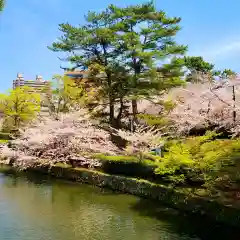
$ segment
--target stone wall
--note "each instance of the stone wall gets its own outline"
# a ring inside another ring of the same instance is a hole
[[[146,198],[157,200],[161,203],[184,212],[189,213],[199,214],[207,217],[212,220],[236,227],[240,225],[240,210],[229,206],[224,206],[220,204],[215,201],[212,201],[202,198],[193,197],[180,192],[172,188],[168,188],[161,185],[157,185],[147,181],[129,178],[122,176],[110,175],[100,172],[93,171],[86,169],[75,168],[55,166],[50,169],[46,168],[40,168],[34,170],[36,171],[49,174],[55,177],[94,185],[101,187],[109,188],[115,191],[119,191],[124,193],[131,194]]]

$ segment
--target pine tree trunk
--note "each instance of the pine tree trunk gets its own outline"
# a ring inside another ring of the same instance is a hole
[[[233,107],[233,123],[235,126],[236,122],[236,105],[235,104],[236,100],[235,87],[233,84],[232,89],[232,93]]]
[[[107,73],[108,83],[109,91],[108,95],[109,101],[109,121],[110,125],[114,126],[114,101],[112,85],[111,74],[109,73]]]
[[[121,121],[124,109],[124,104],[122,96],[120,99],[120,106],[118,114],[116,120],[116,125],[119,130],[121,127]]]
[[[138,109],[137,100],[132,100],[132,107],[133,121],[133,131],[135,131],[135,124],[139,123],[138,122],[137,116],[138,114]]]
[[[112,126],[114,125],[114,103],[111,96],[109,96],[109,121]]]
[[[132,101],[132,107],[133,123],[133,131],[135,131],[135,126],[138,122],[137,116],[138,114],[138,106],[137,101],[138,100],[134,99]],[[133,63],[135,67],[134,68],[135,73],[134,76],[134,87],[136,90],[137,84],[138,75],[140,74],[140,67],[139,62],[138,64],[136,58],[133,58]],[[137,95],[133,96],[136,97],[136,96]]]

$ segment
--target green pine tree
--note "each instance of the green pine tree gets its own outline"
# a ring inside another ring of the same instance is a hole
[[[54,51],[66,52],[72,55],[66,59],[77,67],[84,69],[88,69],[90,73],[89,78],[94,84],[103,100],[101,104],[109,106],[109,122],[112,124],[116,122],[116,119],[120,120],[126,107],[124,101],[131,99],[133,112],[134,121],[136,121],[138,112],[137,107],[137,99],[143,97],[148,97],[154,94],[160,93],[167,88],[181,84],[179,77],[181,71],[180,60],[173,58],[184,53],[187,47],[175,44],[174,37],[180,29],[179,24],[181,18],[169,18],[163,11],[156,11],[152,2],[149,3],[121,8],[111,5],[105,10],[100,13],[89,12],[86,18],[87,23],[79,27],[75,27],[68,24],[60,24],[60,29],[63,34],[59,41],[53,43],[50,49]],[[168,58],[172,59],[169,64],[161,64]],[[117,117],[116,115],[116,104],[120,105]]]
[[[4,7],[5,3],[5,1],[4,0],[0,0],[0,11],[2,11]]]
[[[221,73],[220,71],[219,77],[223,79],[227,79],[236,77],[237,75],[237,73],[230,69],[224,69]]]
[[[60,30],[62,31],[63,35],[58,42],[53,43],[50,49],[56,51],[72,53],[72,55],[67,59],[77,67],[81,69],[88,69],[89,74],[88,78],[93,82],[95,86],[99,91],[99,95],[102,95],[108,101],[103,103],[109,105],[109,122],[113,124],[115,116],[114,117],[115,108],[114,87],[115,83],[114,74],[118,63],[119,50],[117,50],[115,46],[116,42],[116,29],[113,28],[114,24],[108,9],[100,13],[89,12],[86,18],[86,24],[79,27],[75,27],[69,24],[60,24]]]
[[[174,37],[180,29],[179,24],[181,19],[177,17],[168,17],[164,11],[157,11],[154,5],[153,0],[152,2],[121,8],[111,5],[109,8],[111,11],[112,18],[116,21],[116,25],[119,33],[118,36],[119,47],[123,52],[121,59],[128,70],[131,77],[131,80],[129,92],[132,98],[132,108],[133,120],[137,121],[138,108],[137,107],[137,99],[142,96],[149,96],[153,94],[154,90],[160,90],[165,80],[173,79],[174,74],[170,71],[166,71],[177,67],[173,65],[178,61],[172,60],[170,69],[170,64],[163,66],[162,63],[167,59],[184,54],[186,50],[186,46],[179,45],[174,41]]]
[[[204,79],[205,78],[207,77],[207,74],[210,79],[213,79],[213,75],[214,76],[218,75],[217,71],[214,70],[214,64],[212,64],[206,61],[200,56],[187,56],[185,57],[184,58],[184,65],[187,69],[189,72],[186,79],[189,82],[197,82],[200,80],[201,82],[201,77],[202,75]]]

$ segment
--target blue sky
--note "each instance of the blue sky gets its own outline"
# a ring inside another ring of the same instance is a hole
[[[23,72],[26,79],[34,79],[37,74],[41,74],[46,79],[50,79],[53,74],[62,73],[60,66],[61,62],[57,58],[59,54],[54,53],[47,49],[47,47],[61,35],[58,29],[58,23],[68,22],[72,24],[80,24],[84,23],[84,15],[89,10],[93,10],[98,11],[103,9],[111,3],[122,6],[144,2],[140,0],[123,0],[119,1],[109,0],[90,0],[86,1],[80,0],[7,0],[6,7],[0,18],[0,91],[4,91],[12,87],[12,82],[18,72]],[[182,30],[177,36],[178,43],[189,45],[189,55],[201,55],[207,60],[215,64],[218,69],[231,68],[236,71],[240,72],[240,17],[239,13],[240,5],[240,0],[203,0],[199,1],[191,0],[155,0],[158,9],[166,11],[169,16],[178,16],[182,17]]]

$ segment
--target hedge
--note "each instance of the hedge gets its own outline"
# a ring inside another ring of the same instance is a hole
[[[131,156],[108,156],[100,154],[95,156],[97,159],[101,161],[102,165],[100,169],[99,170],[103,171],[103,172],[115,175],[122,175],[130,177],[140,178],[153,180],[157,180],[160,176],[155,174],[155,170],[157,166],[153,161],[149,160],[144,160],[140,161],[137,157]]]
[[[0,139],[3,140],[12,140],[12,139],[10,135],[10,133],[0,132]]]

